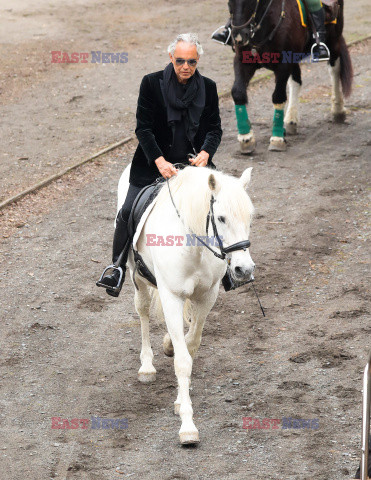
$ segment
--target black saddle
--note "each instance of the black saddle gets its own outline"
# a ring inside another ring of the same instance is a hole
[[[145,187],[141,190],[135,199],[132,207],[128,222],[128,231],[131,239],[133,238],[139,223],[144,212],[157,196],[165,182],[161,179],[155,183]],[[154,285],[157,286],[156,279],[145,263],[138,251],[133,248],[135,267],[133,277],[133,281],[136,288],[138,289],[135,279],[135,273],[138,272],[141,276],[145,278]]]

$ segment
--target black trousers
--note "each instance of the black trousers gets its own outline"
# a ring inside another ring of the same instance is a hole
[[[135,199],[140,191],[141,191],[142,187],[135,186],[131,184],[130,183],[126,198],[122,207],[118,214],[123,220],[127,222]]]
[[[128,230],[128,221],[132,207],[135,199],[142,188],[130,184],[129,187],[126,198],[123,205],[117,215],[116,222],[116,226],[114,234],[112,260],[115,264],[124,248],[125,252],[121,261],[121,266],[125,266],[127,259],[129,250],[130,242]]]

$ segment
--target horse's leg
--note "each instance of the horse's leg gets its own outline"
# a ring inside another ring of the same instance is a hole
[[[240,151],[245,154],[252,153],[255,149],[256,142],[255,139],[254,134],[251,128],[251,123],[248,118],[247,107],[248,102],[247,89],[249,83],[255,72],[255,68],[251,65],[242,63],[242,55],[236,53],[234,60],[234,68],[235,78],[231,93],[235,104],[235,112],[237,121],[238,135],[238,140],[240,144]]]
[[[209,290],[205,296],[192,302],[192,308],[194,316],[193,316],[189,330],[185,338],[187,344],[188,350],[192,357],[193,360],[199,348],[201,342],[203,329],[206,318],[214,304],[216,300],[219,290],[219,283],[217,283],[212,290]]]
[[[139,280],[137,275],[136,280],[139,290],[135,289],[135,296],[134,301],[136,310],[140,317],[141,324],[142,346],[140,357],[141,362],[141,366],[138,372],[138,378],[141,383],[149,383],[155,381],[156,377],[156,370],[152,364],[153,358],[153,354],[150,341],[149,330],[149,318],[150,300],[149,289],[144,283]]]
[[[344,107],[343,95],[341,90],[340,73],[340,57],[335,58],[330,58],[329,68],[332,84],[332,98],[331,96],[332,104],[331,110],[333,117],[334,121],[340,123],[344,122],[346,115],[346,111]]]
[[[174,367],[178,382],[178,397],[180,401],[179,413],[182,421],[181,427],[179,432],[180,442],[183,444],[194,444],[199,442],[199,436],[198,431],[193,421],[193,413],[192,404],[189,393],[190,380],[192,369],[192,358],[188,350],[184,335],[183,320],[183,311],[184,301],[179,297],[175,295],[165,287],[161,287],[161,281],[158,275],[156,275],[158,282],[159,292],[166,322],[167,327],[174,350]]]
[[[289,91],[289,98],[287,110],[285,114],[284,121],[285,128],[288,135],[297,135],[298,111],[299,97],[302,83],[300,66],[298,63],[294,63],[292,73],[288,81]]]
[[[280,64],[275,72],[275,78],[276,82],[275,89],[272,96],[272,100],[275,108],[274,113],[272,135],[270,139],[269,151],[286,151],[286,143],[284,137],[284,110],[287,97],[286,90],[287,82],[291,73],[291,66],[288,64]]]
[[[203,328],[207,317],[216,300],[219,289],[219,284],[217,284],[212,291],[211,291],[202,299],[192,303],[192,307],[194,314],[187,334],[185,338],[188,350],[192,358],[194,358],[199,348],[201,341]],[[179,415],[180,401],[180,395],[178,391],[178,396],[174,404],[174,413]]]

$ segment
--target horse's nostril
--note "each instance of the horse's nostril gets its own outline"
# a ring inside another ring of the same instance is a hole
[[[236,274],[242,276],[244,274],[244,270],[240,267],[237,266],[235,269]]]

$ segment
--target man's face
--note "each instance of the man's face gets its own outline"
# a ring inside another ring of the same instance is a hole
[[[190,77],[194,74],[197,67],[197,65],[191,66],[186,62],[181,65],[177,65],[177,59],[190,60],[199,60],[199,56],[197,53],[197,49],[195,45],[191,45],[182,41],[178,42],[175,50],[174,55],[169,54],[171,61],[173,64],[174,68],[177,78],[180,83],[186,83]]]

